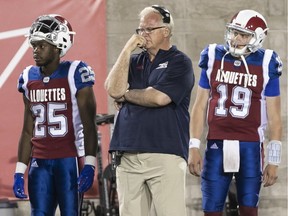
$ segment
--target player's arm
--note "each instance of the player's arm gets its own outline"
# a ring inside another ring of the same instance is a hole
[[[95,171],[96,159],[96,155],[98,144],[98,139],[96,121],[96,101],[94,93],[92,87],[85,87],[78,91],[77,96],[77,101],[80,115],[83,126],[84,139],[85,153],[85,164],[83,170],[82,170],[78,179],[78,188],[79,192],[86,192],[93,184]]]
[[[190,125],[190,134],[189,153],[188,164],[190,173],[196,176],[200,176],[202,169],[203,163],[202,165],[202,160],[200,152],[200,142],[201,138],[204,128],[205,123],[207,106],[209,97],[209,89],[205,89],[198,86],[197,93],[195,101],[191,110]]]
[[[83,126],[84,139],[85,151],[85,156],[96,156],[97,149],[98,145],[97,132],[97,128],[95,120],[96,118],[96,101],[94,93],[92,87],[85,87],[78,91],[77,96],[77,101],[80,115]]]
[[[31,141],[33,133],[34,117],[33,119],[32,113],[30,109],[30,104],[27,98],[23,95],[24,107],[24,117],[23,126],[21,134],[18,145],[18,161],[16,165],[16,168],[14,176],[14,182],[13,189],[14,193],[17,198],[27,198],[27,196],[24,191],[24,174],[27,168],[28,164],[30,160],[32,148]]]
[[[265,187],[273,185],[276,181],[278,177],[277,170],[278,172],[278,165],[280,164],[281,160],[281,144],[282,132],[281,109],[281,101],[280,96],[276,96],[278,97],[266,97],[267,109],[268,124],[269,132],[269,138],[270,140],[267,147],[267,152],[268,164],[265,169],[263,173],[263,183]]]
[[[24,163],[27,166],[30,160],[31,152],[32,148],[31,141],[33,134],[34,119],[32,115],[32,113],[30,109],[30,104],[27,98],[23,95],[24,107],[24,118],[22,130],[18,145],[18,162]]]
[[[268,122],[269,130],[269,136],[270,140],[281,140],[282,136],[282,129],[281,110],[281,100],[280,96],[276,96],[278,97],[266,97],[267,109]]]
[[[204,128],[207,108],[210,90],[209,89],[205,89],[199,86],[198,85],[196,98],[191,110],[190,130],[190,136],[198,139],[202,139],[201,138]]]

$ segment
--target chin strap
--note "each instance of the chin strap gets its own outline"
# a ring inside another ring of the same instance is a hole
[[[227,51],[223,56],[221,60],[221,65],[220,69],[221,73],[223,73],[224,63],[225,56],[231,52]]]
[[[241,54],[241,58],[244,64],[246,71],[247,74],[250,75],[249,70],[245,57],[242,55]]]
[[[242,61],[243,61],[246,71],[247,74],[250,75],[249,69],[244,55],[240,55]],[[221,60],[221,65],[220,70],[222,74],[224,70],[223,71],[224,66],[224,62],[226,55],[230,53],[228,50],[223,56]],[[232,53],[230,54],[234,56]],[[235,57],[237,57],[236,55]]]

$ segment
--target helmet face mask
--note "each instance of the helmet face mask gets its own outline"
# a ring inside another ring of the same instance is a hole
[[[233,56],[238,57],[242,55],[247,55],[258,50],[258,49],[262,47],[265,38],[267,34],[268,29],[267,24],[263,16],[259,13],[255,11],[251,10],[243,10],[233,16],[232,20],[226,26],[226,31],[225,38],[227,49]],[[243,48],[238,48],[234,46],[232,41],[233,39],[233,31],[237,31],[244,35],[251,35],[251,39],[247,42]]]
[[[49,14],[51,15],[45,15],[38,17],[32,25],[28,36],[30,45],[32,41],[35,41],[44,40],[49,43],[53,45],[54,45],[61,50],[60,55],[60,57],[63,57],[67,52],[69,50],[73,43],[74,37],[75,32],[72,31],[72,28],[69,22],[62,17],[62,16],[54,14]]]
[[[226,32],[225,39],[227,44],[229,48],[229,51],[233,56],[238,57],[241,55],[247,55],[251,53],[251,47],[253,47],[253,44],[251,44],[252,41],[255,36],[256,35],[252,32],[244,32],[240,30],[232,28],[227,27]],[[237,38],[241,37],[241,39],[239,39]]]

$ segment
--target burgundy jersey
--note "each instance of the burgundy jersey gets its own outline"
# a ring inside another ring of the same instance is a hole
[[[199,85],[203,88],[211,90],[210,95],[207,114],[208,132],[207,139],[217,139],[222,140],[224,139],[246,141],[264,141],[264,134],[267,123],[266,100],[266,96],[272,97],[280,95],[279,80],[282,70],[282,63],[279,57],[274,51],[261,49],[247,56],[244,61],[233,57],[222,45],[212,44],[202,51],[199,66],[202,70]]]
[[[83,128],[77,104],[76,94],[81,89],[85,87],[92,86],[94,83],[94,72],[84,62],[78,61],[65,61],[60,63],[56,71],[50,76],[43,76],[39,67],[35,66],[30,66],[25,69],[18,80],[18,90],[23,93],[30,103],[30,107],[34,120],[34,133],[31,142],[33,147],[32,152],[32,157],[44,159],[52,159],[69,157],[82,156],[84,155],[84,145]]]

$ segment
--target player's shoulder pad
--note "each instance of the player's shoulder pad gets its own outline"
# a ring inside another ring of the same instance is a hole
[[[210,44],[208,45],[202,50],[200,54],[200,58],[198,64],[199,67],[202,68],[208,68],[209,52],[211,50],[215,50],[215,49],[217,46],[217,44]]]
[[[78,63],[75,74],[76,74],[76,76],[81,78],[81,82],[84,83],[89,83],[94,84],[95,80],[95,74],[91,66],[89,66],[86,62],[82,61],[77,61]]]
[[[29,75],[29,72],[34,70],[34,71],[36,70],[36,66],[30,65],[26,67],[20,74],[18,79],[17,88],[19,92],[24,92],[23,88],[22,87],[25,82],[26,79],[26,83]]]
[[[269,50],[266,50],[272,52],[272,54],[269,64],[269,75],[271,79],[280,77],[282,73],[283,67],[283,63],[280,57],[275,51],[267,49]]]

